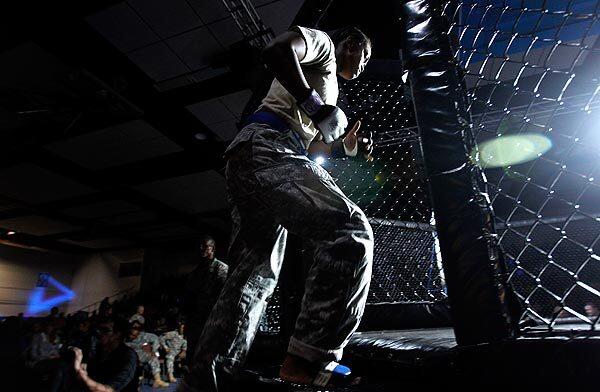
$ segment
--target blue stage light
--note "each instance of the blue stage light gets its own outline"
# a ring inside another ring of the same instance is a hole
[[[51,298],[43,298],[47,287],[38,287],[34,288],[30,295],[26,315],[30,316],[38,314],[49,310],[53,307],[57,305],[71,300],[75,297],[75,293],[70,289],[49,275],[47,278],[47,283],[60,291],[60,294]]]

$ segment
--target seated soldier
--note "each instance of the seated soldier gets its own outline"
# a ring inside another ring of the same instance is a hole
[[[129,340],[126,344],[130,347],[134,349],[138,357],[139,362],[143,367],[146,363],[150,366],[154,381],[153,384],[153,388],[167,387],[169,384],[163,381],[160,377],[160,363],[158,359],[158,351],[161,345],[158,336],[154,334],[145,332],[141,330],[141,326],[137,323],[134,323],[130,329]]]
[[[166,355],[166,359],[168,378],[170,382],[176,382],[174,375],[174,364],[176,358],[183,359],[186,357],[187,341],[184,337],[184,329],[185,327],[183,321],[169,326],[169,330],[162,335],[160,337],[161,342],[167,353]]]

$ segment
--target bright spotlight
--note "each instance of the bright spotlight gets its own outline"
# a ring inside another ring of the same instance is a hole
[[[503,136],[490,140],[484,142],[479,145],[479,162],[483,168],[505,167],[522,163],[538,158],[545,153],[552,147],[552,143],[550,139],[544,135],[528,133],[530,134],[513,135]],[[477,151],[473,150],[471,154],[472,161],[477,161],[476,157]]]
[[[321,156],[317,156],[315,159],[315,162],[319,165],[323,165],[325,162],[325,158]]]

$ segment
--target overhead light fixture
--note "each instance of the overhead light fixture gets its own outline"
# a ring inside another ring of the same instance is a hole
[[[9,231],[5,234],[9,235],[13,235],[17,233],[14,231]]]

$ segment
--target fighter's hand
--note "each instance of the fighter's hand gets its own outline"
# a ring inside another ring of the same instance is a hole
[[[356,155],[364,156],[367,161],[371,161],[374,159],[371,155],[373,148],[373,137],[372,132],[362,132],[364,131],[359,132],[361,126],[361,122],[359,119],[353,126],[343,140],[344,145],[346,151],[356,151]]]
[[[336,106],[330,105],[324,105],[321,110],[313,119],[317,128],[322,133],[325,143],[329,144],[341,137],[348,125],[348,121],[344,112]]]
[[[325,143],[329,144],[342,136],[348,125],[348,121],[344,112],[338,107],[333,105],[325,104],[320,96],[315,90],[311,90],[310,95],[302,101],[297,104],[302,109],[313,122],[322,135]]]

